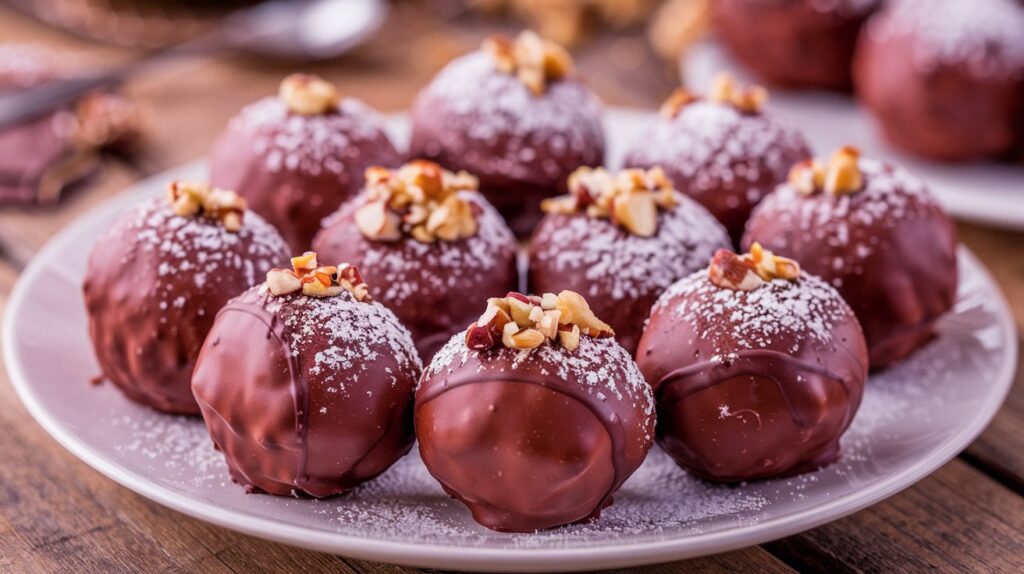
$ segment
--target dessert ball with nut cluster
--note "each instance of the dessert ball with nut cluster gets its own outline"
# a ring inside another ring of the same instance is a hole
[[[232,298],[258,282],[268,270],[289,260],[287,246],[276,230],[256,214],[248,211],[244,200],[235,193],[200,184],[177,182],[170,185],[168,197],[146,201],[128,211],[97,240],[89,259],[83,287],[91,337],[103,378],[113,383],[131,399],[163,412],[196,414],[200,411],[188,385],[197,356],[219,310]]]
[[[314,239],[314,249],[329,260],[348,261],[362,269],[368,282],[374,286],[377,300],[389,307],[412,333],[421,357],[427,362],[451,336],[477,317],[477,312],[464,300],[467,294],[483,298],[502,295],[517,287],[516,252],[517,245],[513,235],[494,208],[477,192],[477,178],[464,172],[452,173],[429,161],[415,160],[396,170],[373,168],[367,170],[365,190],[324,222],[323,230]]]
[[[384,131],[382,120],[375,111],[360,101],[350,97],[342,97],[333,85],[315,76],[295,74],[283,79],[277,97],[266,97],[246,107],[232,119],[210,154],[211,181],[216,185],[238,190],[247,200],[251,208],[277,227],[294,251],[306,250],[320,226],[321,220],[362,188],[364,169],[376,165],[393,166],[399,164],[400,156]]]
[[[546,200],[541,206],[547,214],[535,231],[530,245],[529,286],[534,293],[571,289],[586,296],[594,312],[614,328],[617,340],[630,353],[634,352],[650,309],[659,295],[674,282],[703,267],[716,250],[731,246],[727,232],[709,212],[696,202],[678,193],[660,168],[648,170],[632,169],[613,174],[603,169],[580,168],[569,177],[569,195]]]
[[[860,404],[868,369],[867,346],[856,317],[837,291],[821,279],[801,271],[795,261],[773,255],[756,244],[744,255],[719,250],[706,271],[699,271],[672,286],[656,303],[636,354],[639,367],[654,390],[658,414],[657,441],[683,469],[708,480],[731,482],[784,476],[817,469],[838,459],[840,438],[850,424]]]
[[[654,406],[651,391],[629,353],[615,342],[612,328],[593,314],[582,295],[570,291],[533,297],[511,292],[507,297],[489,299],[484,314],[463,333],[455,335],[428,366],[416,392],[415,423],[423,463],[449,494],[465,504],[479,524],[500,531],[529,532],[597,518],[624,481],[641,465],[653,442]]]
[[[529,32],[523,32],[513,41],[500,37],[488,39],[482,49],[457,59],[448,64],[418,96],[412,110],[411,155],[432,160],[453,171],[466,170],[479,177],[482,193],[497,207],[517,235],[525,237],[541,217],[539,206],[542,199],[565,192],[566,177],[577,167],[603,164],[605,149],[600,102],[573,72],[571,58],[562,48]]]
[[[872,369],[882,367],[905,357],[932,338],[936,320],[951,309],[955,301],[957,284],[956,228],[921,179],[892,164],[861,158],[855,148],[842,148],[826,162],[808,161],[794,166],[788,182],[779,186],[755,211],[748,224],[744,245],[760,242],[765,247],[799,260],[804,269],[836,287],[856,313],[868,341]]]
[[[632,144],[625,156],[625,167],[651,168],[659,166],[663,168],[678,190],[702,204],[725,226],[734,242],[738,242],[751,209],[779,183],[784,181],[792,165],[812,155],[800,131],[762,109],[768,93],[760,87],[745,89],[737,86],[729,74],[719,74],[710,93],[705,99],[678,89],[662,106],[661,117]]]
[[[410,450],[414,440],[412,424],[413,391],[423,368],[409,333],[386,307],[374,301],[357,268],[344,264],[321,266],[313,252],[292,259],[292,269],[275,268],[266,274],[266,283],[251,288],[229,302],[218,316],[200,354],[191,385],[214,443],[224,454],[232,479],[250,491],[277,495],[323,497],[340,494],[382,473]]]
[[[919,154],[945,160],[962,160],[990,156],[1004,156],[1013,151],[1024,152],[1024,4],[1017,0],[990,0],[971,2],[956,0],[903,0],[886,3],[886,9],[870,19],[862,34],[855,59],[854,73],[859,97],[876,118],[884,135],[896,145]]]
[[[867,18],[881,6],[880,0],[730,0],[711,1],[712,18],[717,36],[738,60],[767,83],[786,87],[848,90],[852,88],[851,66],[859,32]]]

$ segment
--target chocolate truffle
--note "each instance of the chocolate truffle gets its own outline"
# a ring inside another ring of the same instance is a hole
[[[793,169],[788,183],[781,185],[754,211],[742,244],[759,242],[767,248],[798,260],[806,271],[818,276],[840,291],[857,315],[869,344],[871,368],[883,367],[909,355],[932,337],[935,321],[953,307],[957,286],[956,231],[953,223],[930,193],[922,180],[891,164],[861,158],[854,148],[844,148],[835,153],[826,165],[817,161],[801,163]]]
[[[730,482],[777,477],[813,470],[837,460],[840,440],[860,405],[868,367],[866,343],[855,316],[838,292],[818,277],[802,272],[794,261],[778,257],[755,245],[749,254],[739,256],[724,250],[717,253],[707,271],[699,271],[673,285],[656,303],[636,354],[640,369],[654,390],[658,412],[657,441],[683,469],[708,480]]]
[[[233,297],[252,286],[271,268],[288,260],[287,246],[276,230],[257,215],[246,210],[244,200],[232,192],[197,184],[174,182],[170,187],[169,198],[151,199],[131,209],[97,240],[88,262],[83,289],[91,338],[103,377],[116,385],[131,399],[164,412],[198,414],[198,408],[188,383],[201,347],[218,311]]]
[[[413,391],[422,368],[409,333],[386,307],[373,301],[357,269],[348,265],[318,266],[316,254],[309,252],[293,259],[293,270],[275,269],[267,274],[267,283],[253,287],[228,303],[217,317],[196,364],[191,386],[213,440],[224,454],[232,479],[250,491],[281,495],[324,497],[339,494],[384,472],[410,449],[414,441],[412,423]]]
[[[563,49],[531,32],[523,32],[514,42],[498,37],[488,40],[482,49],[459,58],[447,65],[417,97],[412,110],[411,156],[432,159],[452,171],[466,170],[480,178],[480,189],[490,202],[495,205],[517,235],[526,236],[541,217],[539,206],[541,199],[566,192],[565,180],[576,167],[603,164],[605,148],[599,99],[572,73],[572,61]]]
[[[1016,0],[990,0],[971,2],[956,0],[903,0],[888,3],[886,9],[870,19],[862,33],[855,60],[854,72],[859,97],[875,117],[882,132],[894,144],[918,154],[944,160],[961,160],[1010,154],[1015,145],[1024,150],[1024,4]]]
[[[314,249],[328,260],[347,261],[363,270],[365,280],[374,286],[376,299],[391,309],[411,332],[421,358],[427,361],[456,333],[478,317],[478,311],[467,305],[464,296],[469,293],[481,297],[500,296],[517,287],[516,240],[498,213],[478,192],[476,178],[464,172],[454,174],[429,161],[415,160],[396,171],[372,167],[367,173],[365,190],[324,222],[324,227],[314,240]]]
[[[214,185],[237,189],[248,201],[251,208],[277,227],[294,251],[302,251],[308,248],[324,217],[335,211],[343,202],[355,195],[362,186],[365,168],[376,165],[392,166],[400,163],[399,155],[384,131],[382,121],[376,112],[360,101],[350,97],[340,97],[334,86],[315,76],[291,75],[282,82],[278,97],[267,97],[247,106],[233,119],[215,146],[210,157],[211,179]]]
[[[784,181],[792,164],[812,156],[808,146],[799,131],[762,109],[767,93],[761,88],[744,89],[737,87],[729,74],[719,74],[708,98],[701,98],[679,89],[662,106],[661,115],[631,146],[625,156],[625,167],[663,168],[677,189],[703,205],[725,226],[734,242],[739,242],[744,224],[754,206],[779,183]]]
[[[881,4],[880,0],[716,0],[711,3],[713,24],[718,37],[735,58],[769,84],[795,88],[820,88],[846,91],[852,88],[851,66],[859,32],[865,21]]]
[[[583,294],[596,314],[613,326],[618,341],[629,353],[634,352],[651,307],[659,295],[673,283],[702,268],[718,248],[730,247],[730,240],[724,228],[699,204],[677,192],[659,167],[648,171],[633,169],[614,175],[603,169],[579,168],[569,179],[570,195],[546,200],[543,207],[547,214],[535,231],[529,250],[529,285],[532,292],[556,292],[565,288]]]
[[[614,341],[611,327],[596,318],[581,295],[567,291],[540,297],[511,293],[503,299],[490,299],[484,315],[463,333],[455,335],[433,360],[416,391],[415,424],[423,463],[449,494],[467,505],[477,523],[499,531],[529,532],[597,518],[622,484],[642,463],[653,442],[654,415],[652,394],[628,352]]]

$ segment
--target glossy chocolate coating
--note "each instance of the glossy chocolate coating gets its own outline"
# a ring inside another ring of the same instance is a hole
[[[652,395],[629,354],[613,340],[582,337],[580,347],[573,352],[556,345],[546,345],[526,353],[501,346],[481,352],[467,350],[462,334],[456,334],[435,357],[417,389],[415,421],[421,456],[429,471],[451,495],[466,504],[479,524],[500,531],[528,532],[596,518],[625,480],[641,465],[653,442],[654,418]]]
[[[288,265],[289,251],[275,229],[251,211],[244,214],[242,228],[236,233],[227,232],[218,222],[202,217],[181,217],[174,215],[166,198],[147,200],[127,212],[97,240],[90,257],[83,287],[90,334],[103,377],[121,389],[129,398],[164,412],[198,414],[198,408],[190,390],[190,378],[201,347],[218,311],[233,297],[262,280],[272,267]]]
[[[796,259],[806,271],[819,276],[838,289],[857,315],[869,344],[871,368],[880,368],[904,358],[932,338],[935,321],[953,307],[957,286],[956,230],[954,224],[927,190],[923,181],[900,168],[878,161],[861,159],[859,163],[865,187],[862,191],[849,195],[836,196],[820,193],[804,197],[787,184],[782,185],[757,208],[748,224],[743,244],[748,247],[754,240],[780,255]]]
[[[479,178],[481,191],[503,216],[518,236],[526,237],[542,215],[539,205],[543,198],[565,193],[567,177],[579,166],[599,166],[604,162],[605,144],[601,121],[601,103],[581,81],[573,77],[550,82],[543,94],[535,95],[515,76],[496,70],[491,56],[478,50],[450,62],[417,97],[412,110],[411,156],[429,159],[452,171],[467,170]]]
[[[717,36],[730,51],[732,55],[764,81],[772,85],[796,88],[820,88],[847,91],[853,88],[851,66],[859,32],[866,19],[879,7],[880,0],[841,0],[824,3],[816,0],[717,0],[711,3],[714,25]]]
[[[383,472],[410,449],[414,441],[412,425],[413,389],[422,369],[410,336],[390,311],[378,303],[358,303],[347,291],[335,297],[315,298],[300,294],[272,297],[264,285],[252,288],[230,302],[218,315],[197,363],[191,386],[213,440],[225,456],[233,480],[252,492],[323,497],[339,494]]]
[[[812,470],[835,461],[839,453],[839,439],[852,420],[860,404],[868,368],[866,344],[855,316],[836,291],[819,279],[805,274],[797,281],[775,280],[748,292],[717,287],[709,281],[707,271],[699,271],[671,287],[656,304],[637,351],[638,365],[655,392],[658,416],[657,441],[686,470],[708,480],[732,482],[784,476]]]
[[[352,98],[343,98],[337,110],[323,115],[304,116],[290,112],[278,97],[267,97],[244,108],[231,122],[212,150],[210,157],[211,183],[218,187],[234,190],[247,199],[249,207],[277,227],[294,252],[300,253],[308,249],[324,218],[357,193],[363,185],[365,168],[377,165],[391,168],[400,162],[399,154],[384,131],[382,121],[376,112],[361,102]]]
[[[583,214],[547,214],[536,229],[529,250],[529,290],[534,293],[557,292],[566,289],[582,293],[596,315],[613,327],[617,341],[631,354],[635,352],[646,318],[657,297],[674,282],[705,266],[717,249],[730,247],[731,243],[725,230],[710,213],[696,202],[677,193],[678,204],[671,210],[658,210],[658,232],[653,237],[642,237],[632,234],[608,220],[589,217]]]
[[[753,207],[779,183],[786,180],[790,168],[794,163],[810,158],[811,151],[799,131],[767,112],[743,113],[728,105],[701,100],[683,106],[673,118],[659,117],[628,149],[624,161],[625,167],[662,167],[677,189],[702,204],[725,226],[734,242],[738,242],[743,232],[743,227]]]
[[[869,21],[862,35],[855,59],[854,71],[859,99],[872,113],[886,138],[903,149],[940,160],[962,160],[990,156],[1005,156],[1024,148],[1024,4],[1011,0],[991,0],[984,2],[962,2],[958,0],[909,0],[893,3]]]
[[[421,358],[428,362],[454,333],[464,331],[468,325],[479,318],[479,309],[466,302],[467,293],[480,300],[490,297],[501,297],[517,288],[516,239],[494,208],[478,193],[461,192],[461,196],[474,204],[477,215],[478,231],[474,236],[452,242],[439,240],[431,244],[422,243],[408,236],[396,241],[381,242],[368,239],[355,227],[354,214],[366,201],[365,193],[343,205],[340,210],[325,221],[323,229],[313,241],[314,249],[324,262],[347,262],[359,268],[365,281],[372,286],[374,298],[391,309],[411,332]]]

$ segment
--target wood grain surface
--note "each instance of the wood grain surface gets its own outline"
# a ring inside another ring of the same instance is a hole
[[[417,572],[408,568],[358,561],[271,543],[200,522],[157,505],[108,480],[66,452],[30,419],[0,368],[0,562],[0,572],[339,572],[354,573]],[[928,478],[884,502],[846,518],[808,532],[756,547],[695,560],[649,567],[651,572],[865,572],[964,571],[1024,572],[1024,373],[1018,371],[1012,394],[990,428],[960,456]],[[0,314],[20,270],[57,230],[140,177],[202,156],[230,116],[244,104],[275,90],[278,80],[292,68],[230,56],[176,63],[138,78],[126,88],[145,107],[147,138],[142,155],[132,162],[110,161],[100,176],[54,209],[0,209]],[[334,80],[343,90],[387,112],[406,108],[417,91],[446,60],[475,46],[496,24],[471,20],[453,25],[407,5],[394,14],[385,31],[367,46],[341,61],[302,67]],[[641,40],[624,35],[596,38],[577,55],[580,68],[604,99],[613,104],[655,107],[670,90],[675,77],[672,68],[654,60]],[[1024,235],[961,223],[961,239],[977,253],[993,273],[1010,302],[1019,328],[1024,323]],[[0,7],[0,41],[28,41],[69,48],[110,61],[132,56],[72,40]]]

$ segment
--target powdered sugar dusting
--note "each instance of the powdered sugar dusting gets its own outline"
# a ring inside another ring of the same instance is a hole
[[[589,298],[610,297],[615,300],[632,299],[659,293],[677,280],[706,265],[716,249],[728,247],[730,243],[726,230],[701,206],[689,198],[676,193],[676,208],[659,212],[657,233],[651,237],[637,236],[623,230],[607,220],[578,215],[557,218],[552,225],[542,225],[533,240],[544,248],[531,250],[537,262],[546,269],[566,273],[581,269],[590,283],[583,295]]]
[[[789,352],[796,353],[802,340],[811,339],[824,343],[831,340],[833,327],[838,322],[849,318],[851,312],[837,292],[818,277],[804,273],[795,281],[776,279],[750,291],[737,290],[718,287],[709,280],[707,271],[701,270],[673,285],[655,304],[652,314],[673,306],[677,320],[690,322],[697,336],[716,343],[715,356],[730,357],[743,350],[771,348],[775,341],[793,339],[795,347]]]
[[[191,276],[197,294],[220,284],[220,277],[229,277],[232,288],[237,289],[238,276],[244,277],[244,285],[255,285],[263,280],[267,271],[276,266],[286,264],[289,251],[278,233],[258,215],[250,211],[245,212],[241,229],[236,233],[226,231],[220,223],[201,217],[184,217],[175,215],[165,198],[155,198],[141,203],[129,211],[108,233],[107,238],[123,238],[132,244],[125,252],[142,256],[141,261],[122,260],[123,265],[155,264],[157,281],[154,287],[155,302],[162,309],[184,306],[187,297],[194,294],[170,279],[185,274]],[[99,244],[112,239],[99,239]]]
[[[284,171],[298,172],[311,176],[318,176],[324,171],[337,175],[345,173],[345,160],[353,160],[363,146],[384,138],[383,120],[374,110],[362,102],[353,98],[343,98],[336,113],[308,116],[290,113],[285,104],[277,97],[267,97],[245,107],[229,124],[229,130],[243,133],[250,142],[255,156],[264,158],[266,169],[272,173]]]
[[[767,113],[754,115],[744,114],[731,106],[701,100],[684,106],[672,120],[658,119],[634,142],[626,156],[625,166],[649,166],[662,165],[675,179],[682,178],[688,182],[684,192],[751,187],[751,201],[758,199],[771,189],[760,189],[757,184],[764,179],[775,181],[776,174],[785,174],[789,167],[791,150],[808,148],[797,128]]]
[[[269,295],[264,283],[259,288],[259,295],[266,298],[266,309],[284,323],[286,340],[293,357],[304,356],[317,383],[328,386],[328,392],[348,393],[347,383],[358,383],[360,374],[373,372],[380,368],[375,362],[383,351],[393,357],[409,379],[415,379],[422,366],[409,332],[389,309],[378,303],[358,302],[347,290],[334,297],[310,297],[299,294],[277,297]]]
[[[965,64],[970,71],[979,77],[1011,75],[1024,78],[1024,6],[1015,0],[964,1],[960,0],[899,0],[888,4],[885,12],[871,21],[867,31],[877,40],[912,37],[915,63],[921,70],[927,72],[941,65]]]

